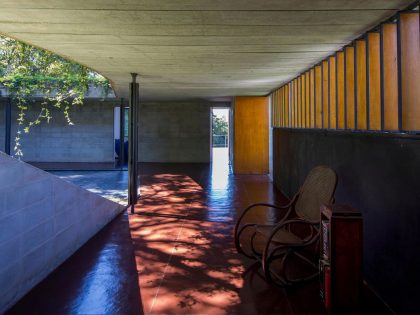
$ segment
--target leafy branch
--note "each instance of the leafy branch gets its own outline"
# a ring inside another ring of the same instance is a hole
[[[14,154],[19,158],[23,156],[21,141],[23,133],[29,133],[31,128],[44,122],[49,123],[52,118],[51,111],[52,107],[60,109],[69,125],[73,124],[70,115],[71,106],[83,105],[84,98],[89,86],[100,87],[106,96],[111,89],[109,81],[100,75],[81,65],[52,53],[0,35],[0,85],[6,86],[18,110],[17,124],[18,128],[15,140]],[[27,113],[31,103],[29,98],[36,96],[42,97],[40,113],[34,120],[27,120]]]

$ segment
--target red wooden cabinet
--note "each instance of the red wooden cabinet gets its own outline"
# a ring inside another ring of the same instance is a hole
[[[321,206],[320,274],[321,286],[321,297],[327,310],[332,313],[337,314],[355,314],[360,313],[362,286],[362,214],[350,206],[344,205]]]

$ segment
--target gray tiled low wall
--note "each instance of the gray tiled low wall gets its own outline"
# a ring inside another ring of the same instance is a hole
[[[122,206],[60,179],[55,176],[12,158],[0,152],[0,303],[0,314],[5,311],[76,251],[83,244],[123,210]]]

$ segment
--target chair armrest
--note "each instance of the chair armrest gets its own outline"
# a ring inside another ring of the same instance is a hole
[[[249,205],[248,207],[244,209],[244,210],[238,219],[236,223],[234,231],[234,235],[236,236],[239,227],[242,220],[245,216],[250,211],[254,208],[260,206],[276,209],[281,210],[288,210],[281,220],[278,222],[281,222],[289,216],[292,207],[296,201],[298,196],[298,194],[296,194],[288,204],[283,206],[278,206],[273,204],[265,203],[257,203]]]
[[[292,224],[298,224],[307,225],[311,227],[313,227],[320,224],[319,223],[318,221],[309,221],[302,219],[290,219],[292,220],[287,220],[283,221],[276,225],[275,226],[271,232],[266,244],[267,250],[269,244],[271,240],[278,231]],[[303,241],[305,242],[301,244],[291,245],[293,246],[306,246],[307,242]],[[313,236],[312,236],[308,242],[312,241]],[[290,245],[288,242],[287,245]]]
[[[243,229],[244,228],[240,229],[241,223],[241,222],[247,213],[256,207],[260,206],[281,210],[288,210],[278,222],[282,222],[287,219],[291,212],[299,194],[296,194],[288,204],[284,206],[279,206],[267,203],[258,203],[252,204],[246,208],[244,210],[238,219],[235,225],[234,230],[234,237],[235,247],[237,248],[238,252],[241,252],[239,241],[239,237],[238,232],[240,233]],[[247,224],[243,227],[247,227],[252,225],[254,224]]]

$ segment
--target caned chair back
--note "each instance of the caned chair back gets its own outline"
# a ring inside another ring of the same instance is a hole
[[[300,190],[300,193],[295,205],[295,210],[298,216],[306,220],[313,221],[320,221],[320,207],[323,203],[327,205],[332,203],[337,182],[337,176],[334,170],[326,166],[315,166],[307,176]]]

